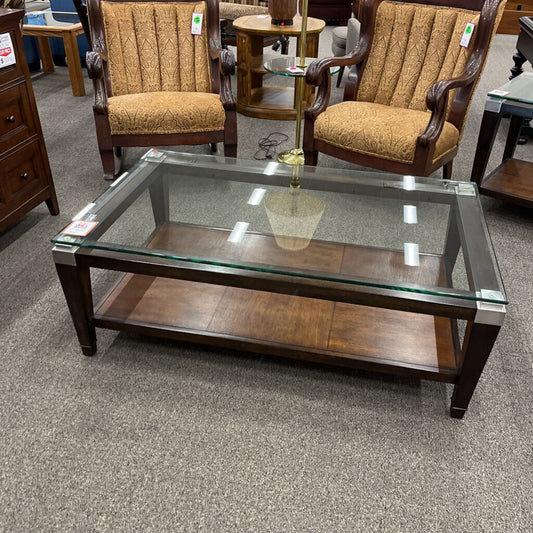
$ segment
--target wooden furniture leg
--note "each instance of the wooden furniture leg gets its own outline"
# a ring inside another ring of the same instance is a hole
[[[55,216],[59,214],[59,207],[58,203],[57,198],[54,191],[53,195],[45,201],[46,204],[49,211],[51,215]]]
[[[77,42],[77,35],[71,31],[64,31],[62,34],[64,45],[66,58],[73,94],[75,96],[83,96],[86,94],[83,76],[79,54],[79,50]]]
[[[169,208],[168,185],[168,180],[167,176],[161,176],[160,178],[155,180],[149,187],[149,191],[154,219],[156,226],[159,226],[169,221]]]
[[[520,134],[524,121],[523,117],[514,115],[511,117],[510,124],[507,137],[503,155],[503,161],[513,157],[520,135]]]
[[[463,348],[463,363],[461,372],[458,380],[455,386],[451,402],[450,414],[454,418],[463,418],[489,355],[495,342],[500,329],[500,325],[485,324],[481,323],[469,322],[466,330]]]
[[[79,341],[84,355],[91,356],[96,352],[96,334],[94,325],[92,323],[93,307],[90,276],[89,267],[81,267],[70,262],[75,261],[73,252],[58,251],[56,246],[54,249],[54,258],[57,271],[66,300],[72,317]]]
[[[517,49],[515,53],[513,56],[514,65],[511,69],[511,74],[510,79],[512,79],[517,76],[523,73],[523,69],[522,67],[526,60],[526,57],[518,50]]]
[[[38,47],[42,65],[43,72],[54,72],[55,70],[53,59],[49,42],[48,37],[37,37]]]
[[[472,171],[470,179],[480,185],[483,179],[499,125],[501,121],[501,113],[489,111],[485,110],[480,128],[480,133],[478,139]]]

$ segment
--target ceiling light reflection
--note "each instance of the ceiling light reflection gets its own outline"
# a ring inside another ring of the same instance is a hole
[[[238,243],[242,241],[250,223],[238,221],[235,225],[227,240],[232,243]]]
[[[415,243],[404,243],[404,261],[405,265],[410,266],[419,266],[419,245]]]

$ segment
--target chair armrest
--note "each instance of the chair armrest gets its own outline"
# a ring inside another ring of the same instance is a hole
[[[319,87],[313,104],[306,110],[306,116],[310,118],[314,117],[323,112],[329,103],[331,84],[330,68],[337,66],[341,67],[354,65],[360,63],[366,55],[368,45],[368,41],[364,40],[360,40],[358,46],[352,54],[336,57],[323,58],[312,62],[309,66],[306,73],[306,83]]]
[[[228,110],[235,109],[236,105],[235,98],[231,89],[231,77],[235,72],[235,58],[233,53],[229,50],[225,49],[220,49],[220,59],[219,64],[221,85],[220,96],[224,109]]]
[[[209,50],[210,58],[213,62],[218,63],[218,67],[220,79],[220,95],[221,101],[225,109],[234,109],[236,105],[235,99],[231,89],[231,77],[235,72],[235,59],[234,55],[230,50],[221,48],[220,41],[213,39],[210,42]]]
[[[89,78],[93,80],[95,95],[95,102],[93,108],[95,111],[101,114],[107,114],[107,97],[104,80],[104,68],[103,66],[104,60],[102,56],[99,52],[91,51],[86,52],[86,64]]]
[[[466,68],[460,76],[446,80],[440,80],[431,86],[426,97],[426,104],[431,113],[431,118],[424,132],[419,136],[418,140],[419,144],[426,146],[431,143],[436,141],[442,130],[445,121],[448,104],[449,92],[454,89],[465,87],[476,81],[481,67],[483,59],[480,54],[472,57]]]

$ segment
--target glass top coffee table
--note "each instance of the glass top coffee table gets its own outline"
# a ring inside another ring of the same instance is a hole
[[[319,362],[455,383],[451,407],[452,417],[463,417],[504,318],[507,302],[475,184],[356,171],[305,167],[151,150],[127,173],[116,180],[105,193],[83,209],[64,230],[52,239],[55,263],[83,352],[88,356],[96,353],[96,326]],[[90,268],[105,269],[124,273],[102,302],[93,307]],[[462,320],[466,324],[464,340],[460,334]]]

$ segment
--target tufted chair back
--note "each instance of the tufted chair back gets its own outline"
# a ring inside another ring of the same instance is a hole
[[[167,91],[211,92],[211,79],[205,2],[116,2],[101,1],[103,25],[107,49],[110,87],[113,97],[128,94]],[[193,13],[203,14],[201,35],[191,35],[191,25]]]
[[[480,10],[463,9],[456,7],[400,2],[385,0],[378,6],[371,49],[364,66],[357,94],[357,100],[422,111],[426,110],[426,97],[431,86],[439,80],[454,78],[463,72],[473,51],[480,19]],[[460,42],[468,22],[475,24],[468,47],[461,46]],[[448,102],[447,117],[454,102],[455,91],[451,91]],[[502,13],[505,2],[499,7]]]

